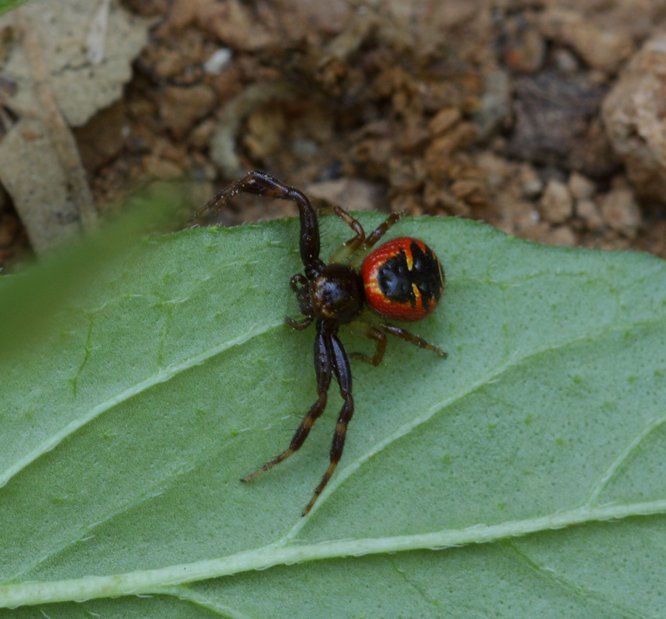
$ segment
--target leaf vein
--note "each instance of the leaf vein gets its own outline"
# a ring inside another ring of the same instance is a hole
[[[319,511],[333,493],[365,464],[371,459],[400,439],[471,394],[475,393],[490,383],[499,379],[502,375],[528,361],[556,350],[562,350],[583,343],[593,343],[609,335],[638,328],[652,327],[666,323],[666,316],[662,316],[657,319],[651,320],[642,320],[631,323],[625,323],[601,329],[595,334],[589,334],[564,341],[558,344],[536,349],[521,356],[516,355],[510,358],[504,363],[472,383],[465,389],[434,405],[422,415],[413,418],[384,439],[378,442],[354,462],[348,464],[331,480],[312,510],[305,518],[300,518],[289,532],[284,536],[283,541],[294,539],[308,521]]]
[[[49,437],[34,449],[22,457],[0,474],[0,488],[7,484],[11,479],[36,461],[42,456],[54,449],[64,441],[89,423],[116,407],[147,391],[155,386],[169,381],[176,376],[221,354],[240,346],[281,326],[281,322],[267,325],[217,345],[180,362],[163,368],[151,376],[130,386],[118,394],[91,408],[87,413],[65,425],[60,431]]]
[[[606,487],[624,464],[627,463],[632,456],[644,440],[650,436],[653,432],[661,426],[666,423],[666,416],[652,419],[627,445],[618,455],[605,472],[600,477],[598,481],[594,486],[586,502],[587,505],[592,505],[596,502],[604,488]]]
[[[572,594],[584,601],[592,601],[607,611],[610,610],[617,611],[622,617],[633,617],[639,619],[641,615],[626,607],[608,599],[608,597],[588,587],[584,587],[552,569],[547,568],[533,559],[528,553],[517,547],[515,543],[510,542],[506,542],[502,545],[511,551],[517,561],[519,561],[539,577],[549,582],[565,592]]]

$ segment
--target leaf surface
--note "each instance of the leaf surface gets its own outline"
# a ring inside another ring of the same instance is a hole
[[[666,263],[648,255],[550,248],[523,242],[467,220],[400,221],[395,231],[425,239],[446,265],[447,285],[442,305],[430,318],[409,328],[450,352],[445,361],[400,341],[391,341],[382,367],[353,362],[356,411],[338,471],[308,518],[299,515],[324,470],[340,398],[332,389],[328,409],[299,453],[251,485],[238,480],[287,446],[296,425],[315,397],[311,331],[291,332],[282,321],[298,312],[287,281],[299,269],[296,221],[229,229],[198,229],[147,241],[99,276],[81,300],[72,301],[48,336],[2,364],[0,480],[0,606],[36,605],[50,616],[309,616],[406,616],[449,615],[548,616],[659,616],[665,606],[666,534]],[[334,220],[323,223],[325,245],[332,251],[349,233]],[[342,330],[347,349],[370,351],[370,343]],[[26,607],[15,615],[33,616],[36,609]],[[369,227],[380,219],[367,215],[362,221]]]

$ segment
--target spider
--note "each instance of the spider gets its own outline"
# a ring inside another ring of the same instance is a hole
[[[302,330],[315,322],[314,363],[317,387],[317,399],[302,420],[286,449],[255,471],[240,479],[247,483],[287,459],[301,448],[315,422],[325,410],[331,379],[335,377],[344,402],[338,416],[330,452],[330,462],[301,516],[308,514],[331,478],[342,455],[348,426],[353,414],[352,376],[349,359],[337,334],[341,325],[351,323],[360,325],[365,335],[376,343],[373,355],[352,352],[351,356],[377,366],[383,359],[387,345],[387,335],[396,336],[418,347],[432,351],[441,357],[448,356],[445,351],[401,327],[385,322],[373,324],[362,319],[361,315],[366,305],[382,317],[410,321],[421,319],[431,312],[438,303],[444,288],[444,273],[439,261],[432,250],[421,241],[410,237],[397,238],[384,244],[366,255],[360,270],[351,265],[360,252],[368,252],[398,220],[400,215],[392,214],[367,236],[361,224],[340,206],[333,206],[331,211],[352,229],[355,235],[343,244],[327,264],[320,257],[320,236],[317,215],[306,194],[256,169],[214,196],[202,210],[215,208],[238,194],[243,193],[293,201],[298,206],[300,218],[300,254],[304,272],[293,275],[291,282],[303,319],[286,318],[286,323],[294,329]]]

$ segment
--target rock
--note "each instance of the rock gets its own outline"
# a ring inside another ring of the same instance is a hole
[[[438,135],[447,131],[450,129],[461,120],[461,113],[459,109],[454,107],[447,107],[442,109],[432,118],[428,124],[429,131],[434,135]]]
[[[636,202],[632,191],[624,188],[612,189],[601,201],[600,206],[602,216],[605,224],[620,233],[628,237],[635,236],[642,219],[640,210]]]
[[[210,87],[204,84],[198,84],[188,87],[167,87],[164,92],[164,96],[160,98],[160,117],[177,138],[182,138],[192,127],[198,121],[206,116],[214,109],[217,100],[213,91]]]
[[[519,78],[514,83],[515,96],[513,106],[515,125],[508,146],[509,154],[521,160],[543,165],[580,170],[591,176],[603,174],[612,166],[605,132],[596,130],[594,120],[597,116],[603,97],[603,90],[585,78],[567,77],[551,72],[544,72],[538,75]]]
[[[606,73],[613,73],[624,60],[630,56],[633,50],[633,41],[629,33],[600,27],[595,20],[588,19],[582,14],[576,11],[560,8],[552,8],[546,10],[541,16],[540,21],[543,33],[548,37],[566,46],[570,46],[593,68]]]
[[[507,71],[496,70],[489,73],[484,80],[484,90],[479,102],[479,107],[474,113],[474,121],[480,139],[485,140],[500,129],[509,125],[511,117],[511,82]]]
[[[157,179],[168,180],[174,180],[182,177],[182,168],[173,162],[155,155],[150,154],[143,158],[143,170],[148,177]]]
[[[532,23],[521,16],[506,20],[503,34],[506,40],[502,54],[503,59],[512,72],[525,73],[534,73],[542,67],[546,52],[546,43],[542,34]]]
[[[528,164],[523,164],[520,169],[520,181],[522,192],[524,197],[530,199],[534,199],[540,196],[544,187],[543,182],[534,168]]]
[[[573,74],[580,70],[580,63],[577,57],[567,49],[561,48],[553,51],[553,60],[559,72],[566,74]]]
[[[561,246],[574,246],[576,243],[576,238],[574,233],[570,227],[566,226],[557,226],[550,231],[547,237],[547,242],[554,245]]]
[[[573,203],[569,190],[565,184],[556,180],[550,180],[547,184],[541,200],[542,213],[545,220],[554,223],[563,223],[572,215]]]
[[[197,21],[201,27],[219,40],[226,46],[235,50],[250,51],[256,51],[279,43],[279,35],[271,31],[259,20],[253,14],[252,9],[247,6],[239,0],[230,0],[223,3],[202,2],[196,13]]]
[[[313,199],[320,200],[328,204],[339,205],[350,211],[379,211],[386,205],[382,203],[382,191],[379,185],[366,181],[358,179],[344,177],[338,179],[313,183],[307,186],[306,193]]]
[[[578,200],[589,199],[596,193],[596,185],[588,178],[577,172],[573,172],[570,177],[568,183],[569,190],[574,198]]]
[[[81,160],[88,173],[92,174],[119,154],[124,146],[129,130],[129,126],[124,103],[120,101],[95,114],[83,127],[73,130],[78,146]]]
[[[603,224],[603,219],[599,209],[594,201],[590,199],[581,199],[576,202],[575,209],[576,214],[584,223],[587,228],[592,229],[600,228]]]
[[[262,160],[279,150],[283,142],[286,123],[283,111],[276,106],[272,107],[265,106],[255,110],[247,117],[247,131],[243,138],[243,143],[252,157],[256,160]]]
[[[632,59],[617,83],[603,103],[603,119],[613,148],[625,163],[629,178],[640,197],[666,204],[666,33],[650,39]]]

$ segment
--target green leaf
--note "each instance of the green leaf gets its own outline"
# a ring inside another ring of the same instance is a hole
[[[228,229],[199,229],[147,240],[99,274],[80,299],[72,300],[45,336],[1,363],[0,525],[0,606],[37,605],[8,613],[12,616],[103,617],[488,616],[662,617],[666,596],[666,263],[648,255],[550,248],[525,243],[468,220],[401,220],[395,233],[420,236],[436,250],[446,267],[447,287],[441,308],[411,329],[450,352],[446,361],[401,341],[391,341],[382,367],[354,363],[355,414],[338,471],[308,518],[299,516],[327,464],[329,446],[340,398],[333,388],[328,409],[299,453],[250,485],[238,480],[284,448],[315,395],[311,331],[291,332],[283,323],[284,315],[298,315],[287,281],[299,269],[296,221]],[[325,220],[323,238],[330,251],[350,233],[336,221]],[[371,344],[342,330],[348,350],[370,350]],[[0,289],[11,298],[11,284]]]
[[[25,0],[0,0],[0,14],[8,11],[16,7],[25,2]]]

